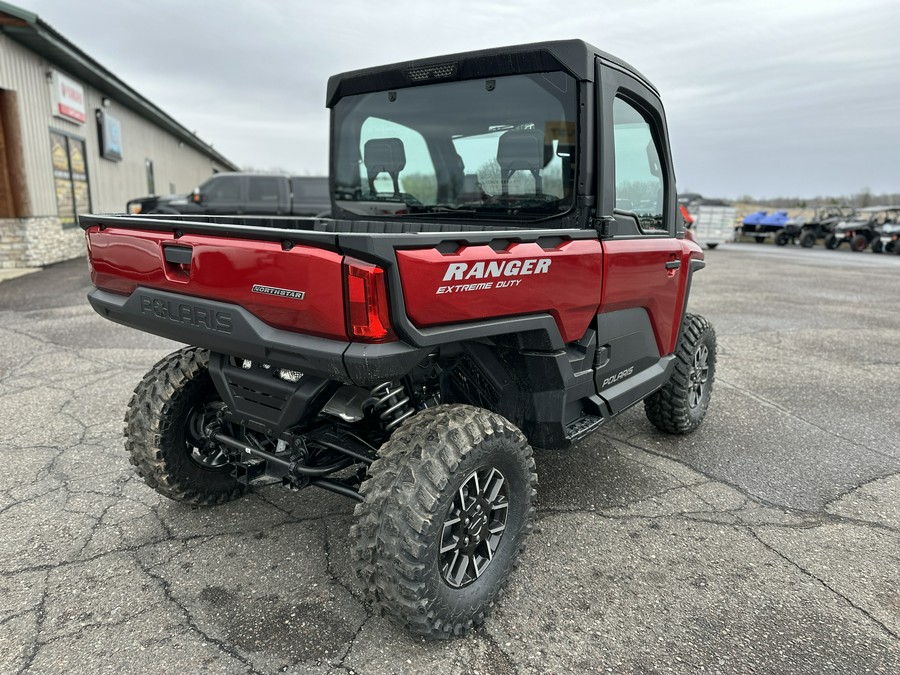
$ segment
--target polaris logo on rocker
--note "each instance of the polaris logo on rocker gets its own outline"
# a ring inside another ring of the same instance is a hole
[[[634,367],[632,366],[615,375],[608,377],[602,381],[601,389],[602,388],[615,383],[629,376],[633,373]]]
[[[528,259],[524,260],[516,259],[503,261],[477,262],[473,264],[465,263],[453,263],[449,265],[442,280],[446,281],[508,277],[547,273],[551,264],[552,260],[548,258]]]

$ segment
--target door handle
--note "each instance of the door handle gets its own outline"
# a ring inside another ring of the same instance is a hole
[[[681,264],[681,260],[674,260],[666,262],[665,266],[667,270],[672,270],[680,268]]]

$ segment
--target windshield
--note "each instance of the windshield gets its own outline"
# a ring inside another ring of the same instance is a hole
[[[432,214],[479,219],[540,219],[569,211],[574,201],[577,102],[575,80],[563,72],[554,72],[443,83],[347,97],[339,101],[334,110],[334,197],[338,206],[352,213],[369,216]]]

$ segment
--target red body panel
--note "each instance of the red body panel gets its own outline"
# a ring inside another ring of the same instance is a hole
[[[465,246],[446,256],[434,248],[398,251],[397,256],[407,314],[416,326],[422,328],[502,317],[547,312],[553,316],[565,342],[581,338],[596,314],[600,303],[603,250],[598,240],[564,241],[554,249],[546,250],[536,243],[512,243],[504,250],[496,251],[487,245]]]
[[[300,245],[284,251],[278,242],[254,241],[205,235],[187,234],[177,239],[168,233],[127,229],[90,227],[86,233],[94,285],[103,290],[129,295],[139,286],[239,304],[270,326],[323,337],[346,340],[343,291],[342,256],[337,253]],[[164,261],[163,244],[192,248],[190,269]],[[306,293],[303,299],[266,294],[250,291],[254,284]]]
[[[604,291],[600,313],[640,307],[645,308],[649,315],[661,356],[673,353],[677,343],[683,309],[691,258],[703,259],[702,249],[695,243],[687,240],[647,238],[639,239],[610,240],[604,242]],[[681,260],[681,266],[676,269],[666,269],[666,263]]]

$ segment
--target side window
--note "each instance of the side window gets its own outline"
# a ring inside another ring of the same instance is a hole
[[[248,201],[255,202],[263,202],[275,204],[279,201],[279,191],[280,179],[273,177],[249,177],[248,193]]]
[[[613,107],[616,185],[616,209],[634,214],[638,219],[643,232],[657,234],[667,232],[663,213],[665,187],[659,152],[653,136],[651,125],[642,113],[622,99],[616,97]]]
[[[210,202],[238,202],[240,199],[240,178],[236,176],[220,176],[211,181],[204,197]]]

